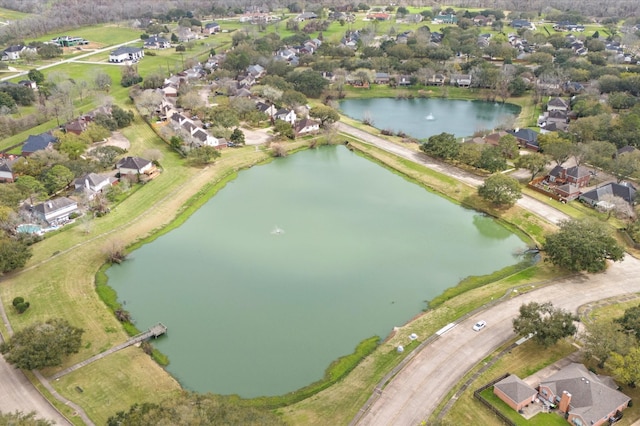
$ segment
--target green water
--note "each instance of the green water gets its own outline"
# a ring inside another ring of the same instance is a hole
[[[243,172],[178,228],[134,252],[128,261],[108,269],[109,281],[142,330],[160,321],[169,327],[168,335],[157,341],[157,347],[171,358],[168,369],[187,389],[248,397],[283,394],[319,380],[332,360],[352,352],[360,341],[375,334],[384,337],[421,311],[427,301],[467,276],[485,274],[517,262],[512,253],[526,244],[503,227],[479,213],[462,208],[339,146],[305,151]]]
[[[511,124],[520,110],[518,106],[511,104],[496,103],[479,101],[430,98],[403,99],[383,98],[373,98],[371,99],[349,99],[340,101],[340,108],[343,113],[358,120],[363,120],[365,117],[373,121],[373,126],[379,129],[387,129],[396,132],[400,130],[416,138],[425,139],[431,136],[444,132],[453,134],[457,137],[470,137],[477,131],[495,129],[497,126]]]

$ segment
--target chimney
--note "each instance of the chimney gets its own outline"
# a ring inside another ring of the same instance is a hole
[[[569,407],[571,400],[571,394],[566,391],[563,391],[562,394],[560,402],[558,407],[560,412],[567,413],[569,409]]]

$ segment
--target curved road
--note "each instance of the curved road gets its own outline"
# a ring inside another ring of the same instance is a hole
[[[575,312],[580,305],[612,297],[640,291],[640,261],[627,255],[623,262],[611,264],[605,273],[572,277],[499,303],[457,324],[454,328],[426,347],[402,370],[397,374],[358,422],[359,425],[416,425],[429,417],[451,388],[461,380],[464,374],[506,341],[514,337],[511,320],[518,315],[520,305],[532,301],[543,302],[550,301],[556,306]],[[488,322],[486,329],[475,333],[471,326],[481,318]]]
[[[533,301],[542,302],[550,301],[556,306],[575,312],[580,305],[612,297],[640,291],[640,261],[627,255],[623,262],[610,264],[606,272],[595,275],[582,275],[561,280],[551,285],[522,294],[490,307],[458,323],[455,327],[427,346],[390,381],[358,421],[357,425],[416,425],[428,419],[451,388],[457,384],[467,372],[497,348],[513,337],[512,320],[518,315],[520,305]],[[482,184],[482,179],[464,171],[432,159],[422,154],[395,144],[343,123],[337,123],[341,132],[352,135],[387,151],[425,166],[476,187]],[[517,204],[555,224],[569,217],[553,207],[525,195]],[[480,319],[488,321],[488,326],[480,332],[474,332],[471,326]]]

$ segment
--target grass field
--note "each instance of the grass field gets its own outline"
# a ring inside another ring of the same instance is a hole
[[[139,29],[132,28],[124,24],[120,25],[114,24],[105,24],[79,28],[67,31],[52,33],[35,39],[35,41],[48,41],[55,37],[67,35],[81,37],[91,42],[96,43],[102,47],[119,44],[139,38],[142,33]]]
[[[5,21],[10,21],[19,20],[24,18],[28,16],[29,14],[3,8],[0,8],[0,20]]]

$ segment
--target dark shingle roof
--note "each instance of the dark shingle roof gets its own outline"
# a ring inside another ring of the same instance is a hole
[[[119,168],[133,169],[140,170],[150,164],[150,161],[139,157],[129,157],[122,158],[116,165],[116,167]]]
[[[496,383],[494,387],[500,390],[513,401],[517,404],[526,400],[531,400],[537,393],[537,391],[515,375],[511,375]]]
[[[596,375],[587,370],[583,364],[572,363],[540,383],[548,387],[557,395],[561,395],[564,390],[571,394],[570,408],[569,413],[580,415],[587,424],[592,424],[600,420],[631,399],[617,390],[611,388]]]
[[[51,144],[56,142],[56,138],[50,134],[46,133],[44,133],[37,135],[29,135],[27,139],[22,148],[22,153],[32,153],[47,148]]]

